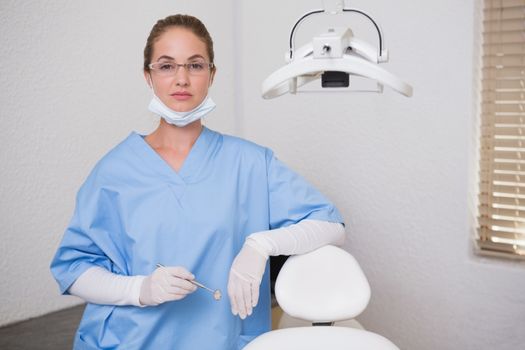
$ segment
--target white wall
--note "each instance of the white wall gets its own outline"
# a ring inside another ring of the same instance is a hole
[[[366,328],[391,338],[401,349],[515,349],[525,342],[525,264],[517,262],[484,258],[472,254],[470,209],[475,176],[474,109],[476,0],[413,1],[349,0],[346,5],[367,11],[382,25],[391,61],[383,66],[414,85],[414,96],[408,99],[385,88],[385,94],[304,94],[265,101],[260,98],[261,80],[282,65],[292,24],[305,12],[321,7],[321,0],[217,1],[40,1],[3,1],[0,7],[0,89],[1,151],[0,190],[1,223],[0,263],[1,279],[0,325],[35,316],[79,302],[76,298],[60,296],[47,268],[73,209],[75,193],[91,167],[107,150],[133,130],[148,132],[156,125],[146,108],[150,96],[141,76],[142,50],[149,30],[156,19],[175,12],[189,12],[204,20],[214,38],[219,71],[212,94],[219,106],[207,124],[223,132],[239,134],[274,149],[278,156],[317,186],[338,205],[346,221],[350,237],[346,247],[359,260],[371,283],[373,296],[369,307],[359,318]],[[367,22],[349,15],[355,34],[373,42],[375,38]],[[305,41],[322,21],[304,25],[297,42]]]
[[[158,120],[146,109],[151,96],[142,76],[143,50],[147,36],[157,19],[179,12],[195,14],[208,26],[217,47],[216,62],[219,68],[212,94],[218,106],[207,124],[228,132],[234,132],[233,75],[233,13],[231,1],[131,1],[126,0],[54,1],[5,1],[0,2],[0,122],[0,150],[2,165],[0,169],[0,272],[0,325],[36,316],[80,302],[78,298],[59,296],[58,288],[49,271],[49,265],[73,210],[76,192],[96,161],[133,130],[146,133],[154,129]]]
[[[288,47],[288,34],[296,20],[307,11],[321,7],[319,0],[286,1],[269,0],[262,2],[243,2],[240,10],[242,20],[243,128],[246,138],[271,146],[282,159],[314,183],[336,203],[344,215],[350,235],[346,247],[360,262],[371,283],[372,297],[370,305],[359,318],[365,327],[388,337],[402,349],[521,349],[525,340],[525,263],[482,258],[473,254],[470,205],[475,174],[474,121],[475,54],[476,1],[351,0],[346,5],[369,12],[382,25],[391,59],[384,67],[414,85],[414,97],[407,98],[387,89],[384,94],[301,94],[265,101],[260,98],[260,85],[264,78],[284,64],[283,57]],[[355,23],[354,34],[365,38],[373,31],[368,23],[348,14],[347,21]],[[310,32],[321,21],[312,16],[300,31]],[[303,33],[303,41],[310,37]]]

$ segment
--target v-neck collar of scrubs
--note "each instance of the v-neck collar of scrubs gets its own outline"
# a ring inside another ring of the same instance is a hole
[[[173,181],[180,184],[185,184],[198,181],[205,166],[209,161],[214,149],[218,142],[219,134],[203,126],[200,134],[190,150],[179,171],[175,171],[144,139],[145,135],[141,135],[133,131],[128,138],[134,151],[154,170]]]

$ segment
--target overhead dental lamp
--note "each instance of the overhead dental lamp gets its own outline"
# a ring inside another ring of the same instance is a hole
[[[388,61],[388,52],[384,45],[384,38],[380,28],[374,20],[366,13],[356,9],[344,8],[344,0],[324,0],[324,9],[311,11],[301,17],[293,26],[290,36],[290,48],[286,55],[286,65],[273,73],[265,79],[262,85],[262,96],[266,99],[274,98],[289,93],[303,92],[302,86],[317,80],[321,80],[321,88],[331,92],[350,87],[352,76],[370,79],[377,82],[377,88],[374,92],[382,92],[385,85],[408,97],[412,96],[412,87],[378,65]],[[309,16],[322,13],[333,15],[348,13],[356,13],[364,16],[372,22],[378,34],[378,49],[364,41],[356,38],[350,28],[330,28],[325,32],[314,37],[311,42],[296,50],[294,45],[295,33],[299,25]]]

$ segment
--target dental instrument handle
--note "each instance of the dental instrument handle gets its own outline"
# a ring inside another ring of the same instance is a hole
[[[199,287],[207,290],[213,293],[215,291],[198,282],[194,280],[187,280],[191,283]]]
[[[201,283],[195,280],[186,280],[193,284],[210,292],[215,296],[213,297],[217,300],[221,298],[220,297],[221,294],[219,290],[213,290],[207,287]],[[160,268],[165,268],[165,266],[159,263],[157,263],[156,266]]]

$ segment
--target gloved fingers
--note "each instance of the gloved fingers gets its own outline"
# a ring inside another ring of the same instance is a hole
[[[162,302],[178,300],[182,299],[196,290],[188,290],[177,287],[175,287],[168,285],[157,285],[157,291],[156,295],[158,296],[158,300],[161,300]]]
[[[171,284],[163,286],[163,287],[167,293],[174,294],[181,294],[185,295],[190,294],[196,291],[197,287],[189,282],[184,280],[183,280],[178,279],[181,281],[177,281],[176,284]]]
[[[259,283],[248,278],[245,278],[233,268],[230,271],[228,287],[228,292],[232,308],[232,312],[234,315],[238,315],[243,319],[252,314],[253,308],[257,303],[259,295]]]
[[[194,292],[197,288],[197,286],[185,279],[180,278],[171,276],[167,279],[167,289],[172,290],[180,290],[188,292]]]
[[[237,281],[240,282],[236,285],[235,294],[234,298],[235,297],[238,309],[238,314],[241,319],[245,319],[247,315],[246,304],[246,299],[245,292],[246,288],[245,283],[244,281]]]
[[[185,295],[189,293],[194,292],[197,288],[194,284],[189,281],[194,279],[194,275],[184,268],[179,266],[174,267],[160,267],[159,275],[160,285],[161,283],[166,291],[172,294],[181,294]]]
[[[167,293],[164,297],[164,302],[169,301],[173,301],[180,300],[186,297],[189,293],[183,292],[179,292],[175,293]]]
[[[176,266],[172,267],[164,267],[165,271],[169,273],[169,275],[183,279],[187,280],[191,280],[195,279],[195,276],[185,268],[181,266]]]
[[[237,304],[236,293],[236,289],[235,276],[230,272],[227,290],[230,301],[232,314],[237,315],[239,311],[238,312],[239,309]]]
[[[249,291],[249,282],[242,279],[237,276],[233,270],[230,274],[228,289],[228,294],[230,298],[230,302],[232,307],[232,315],[239,315],[240,319],[245,319],[247,315],[246,299],[249,295],[244,291]]]
[[[252,282],[251,285],[251,305],[252,307],[256,307],[258,303],[259,296],[259,292],[260,284],[255,282]]]
[[[243,283],[242,283],[243,305],[243,309],[245,317],[251,315],[252,313],[252,292],[251,283],[247,282]]]
[[[157,305],[168,301],[179,300],[185,297],[196,290],[196,286],[187,280],[188,279],[194,280],[194,276],[189,271],[182,267],[166,267],[160,266],[151,275],[145,278],[141,288],[139,299],[139,302],[145,305]]]

